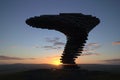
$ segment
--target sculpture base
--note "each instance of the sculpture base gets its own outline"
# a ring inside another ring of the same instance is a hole
[[[62,69],[69,70],[81,69],[80,68],[77,64],[63,64],[62,67]]]

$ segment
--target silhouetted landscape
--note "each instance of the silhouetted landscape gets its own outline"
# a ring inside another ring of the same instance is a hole
[[[120,65],[107,65],[91,64],[82,64],[78,66],[82,67],[78,70],[67,69],[69,70],[65,69],[55,69],[57,68],[53,65],[43,64],[13,64],[9,65],[0,65],[0,80],[82,80],[80,79],[85,80],[119,80],[120,78]]]
[[[120,31],[120,7],[119,9],[120,4],[120,0],[9,0],[0,0],[0,11],[1,9],[0,19],[1,23],[0,24],[0,80],[120,80],[120,35],[119,37]]]

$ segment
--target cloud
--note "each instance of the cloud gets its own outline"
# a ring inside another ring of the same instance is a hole
[[[52,45],[57,46],[62,46],[66,44],[62,42],[54,42],[54,44]]]
[[[34,48],[41,48],[39,46],[35,46]]]
[[[115,61],[120,62],[120,59],[107,59],[109,60],[105,60],[103,61],[110,62],[117,62]]]
[[[40,46],[38,45],[34,45],[33,48],[40,48]]]
[[[90,52],[95,50],[101,47],[101,45],[97,43],[90,43],[86,45],[85,44],[83,51],[84,52]]]
[[[86,45],[85,44],[85,49],[90,50],[95,50],[99,48],[100,46],[101,48],[101,45],[97,43],[90,43]]]
[[[52,39],[48,38],[46,38],[46,41],[53,44],[53,46],[64,46],[65,44],[65,43],[58,41],[61,39],[57,37],[56,37]]]
[[[52,46],[45,46],[42,48],[51,49],[56,49]]]
[[[51,46],[44,46],[41,48],[50,49],[61,49],[61,47]]]
[[[104,60],[102,61],[110,63],[115,64],[120,64],[120,58],[116,58],[118,59],[113,59]]]
[[[60,40],[60,38],[56,37],[52,39],[48,38],[45,38],[47,42],[51,42],[49,43],[53,42],[52,43],[56,42]]]
[[[80,55],[83,56],[87,56],[94,55],[98,55],[96,56],[101,55],[99,53],[95,53],[89,52],[91,53],[85,53]]]
[[[24,58],[16,57],[6,56],[0,55],[0,60],[19,60],[32,59],[36,59],[34,58]]]
[[[51,43],[52,43],[52,47],[51,45],[49,46],[50,45],[44,46],[41,48],[50,49],[61,49],[63,45],[64,47],[65,43],[63,42],[58,41],[61,39],[57,37],[52,38],[54,39],[49,38],[45,38],[46,40],[46,42]]]
[[[117,42],[112,42],[113,45],[120,45],[120,41],[115,41]]]
[[[85,45],[83,50],[81,56],[85,56],[94,55],[99,55],[101,54],[95,51],[95,50],[99,48],[100,46],[100,44],[96,43],[90,43]]]

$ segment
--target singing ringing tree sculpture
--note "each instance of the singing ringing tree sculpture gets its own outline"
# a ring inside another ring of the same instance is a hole
[[[60,59],[63,64],[63,68],[66,69],[77,69],[79,68],[75,62],[75,59],[79,56],[80,56],[83,50],[84,45],[86,42],[88,34],[96,25],[100,23],[100,20],[97,18],[90,15],[86,15],[79,13],[61,13],[58,15],[44,15],[32,17],[26,20],[26,23],[31,26],[37,28],[47,29],[52,30],[56,30],[61,32],[66,35],[67,41],[67,42],[64,49],[63,53],[61,57],[61,59]]]

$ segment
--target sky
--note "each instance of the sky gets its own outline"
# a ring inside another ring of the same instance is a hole
[[[111,64],[115,65],[118,64],[120,65],[120,31],[120,10],[119,6],[120,0],[0,0],[0,52],[0,64],[13,64],[17,63],[34,64],[54,64],[58,63],[61,55],[64,49],[65,43],[66,43],[66,39],[65,35],[57,31],[44,29],[39,29],[33,28],[26,24],[25,21],[27,19],[34,16],[38,16],[48,14],[70,13],[81,13],[98,17],[100,20],[100,24],[95,27],[89,34],[87,42],[84,49],[83,54],[76,59],[76,63],[79,64]]]

